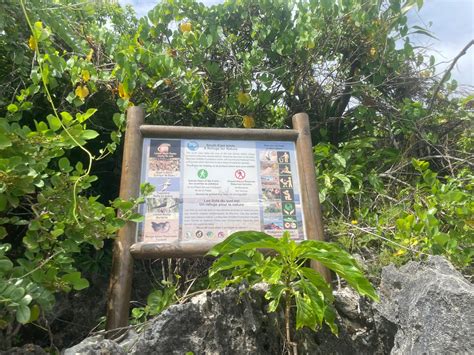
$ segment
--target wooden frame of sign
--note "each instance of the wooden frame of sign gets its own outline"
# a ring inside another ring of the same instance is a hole
[[[293,129],[255,129],[160,126],[144,125],[144,113],[142,108],[136,106],[128,109],[120,190],[120,197],[125,200],[139,196],[140,182],[149,182],[155,185],[155,193],[149,197],[141,211],[145,216],[145,221],[141,223],[128,222],[119,232],[115,242],[107,308],[107,330],[118,330],[128,325],[134,258],[186,257],[203,256],[214,245],[236,230],[260,230],[276,236],[287,230],[295,240],[311,239],[324,240],[323,230],[308,116],[303,112],[292,117]],[[312,263],[313,267],[329,281],[330,272],[319,263]],[[239,217],[240,211],[245,211],[245,216]]]

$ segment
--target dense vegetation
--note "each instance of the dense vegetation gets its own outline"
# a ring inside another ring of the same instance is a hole
[[[10,341],[24,323],[41,321],[54,302],[54,294],[88,287],[83,272],[99,267],[111,246],[103,241],[112,238],[125,219],[139,220],[133,209],[139,201],[117,200],[121,156],[120,146],[127,106],[144,105],[148,123],[175,125],[288,128],[292,114],[303,111],[309,114],[327,237],[359,256],[375,279],[380,267],[390,262],[400,263],[434,254],[444,255],[466,274],[471,274],[474,219],[472,137],[473,96],[457,90],[455,81],[435,73],[435,60],[410,43],[412,33],[431,35],[425,28],[407,26],[407,12],[423,3],[419,0],[340,0],[242,0],[206,7],[191,0],[164,0],[144,18],[137,20],[132,11],[107,2],[26,0],[0,3],[0,263],[0,328]]]

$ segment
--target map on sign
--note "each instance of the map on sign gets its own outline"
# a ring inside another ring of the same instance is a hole
[[[214,140],[145,138],[143,145],[141,181],[151,183],[155,188],[154,194],[148,196],[141,210],[145,217],[144,221],[138,225],[136,242],[166,243],[212,241],[218,242],[237,231],[248,230],[257,230],[279,237],[287,230],[295,241],[304,239],[303,216],[294,142],[277,141]]]

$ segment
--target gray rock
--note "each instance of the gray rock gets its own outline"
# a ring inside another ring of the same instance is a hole
[[[282,346],[279,341],[279,333],[275,334],[276,315],[265,313],[265,304],[261,293],[256,292],[240,294],[238,289],[226,289],[228,290],[201,294],[185,304],[172,306],[156,318],[140,335],[135,345],[130,351],[135,354],[184,354],[189,351],[198,354],[253,354],[280,353]]]
[[[442,257],[432,257],[425,263],[411,262],[397,270],[393,265],[383,269],[380,288],[381,302],[376,308],[382,316],[397,326],[392,354],[449,354],[474,353],[474,287]]]
[[[339,337],[334,336],[326,326],[316,333],[306,329],[300,330],[294,337],[300,354],[394,354],[424,354],[474,353],[473,286],[466,280],[443,258],[434,257],[425,263],[412,262],[399,269],[392,266],[384,268],[380,287],[381,303],[376,305],[346,287],[335,291],[335,306],[338,316]],[[267,304],[264,298],[266,285],[260,285],[256,289],[243,293],[239,290],[230,288],[222,291],[208,292],[192,298],[189,302],[172,306],[147,324],[141,334],[130,331],[116,342],[99,337],[89,339],[65,352],[66,355],[77,354],[185,354],[189,352],[196,354],[282,354],[284,347],[284,321],[282,313],[267,313]]]
[[[92,337],[65,351],[64,355],[81,354],[106,354],[110,353],[153,354],[184,354],[188,352],[195,354],[279,354],[284,353],[284,321],[282,313],[267,313],[267,303],[263,297],[266,287],[261,285],[256,289],[243,293],[239,289],[229,288],[224,290],[204,293],[191,299],[188,303],[172,306],[147,324],[141,334],[130,331],[117,342],[106,340],[101,336]],[[363,300],[353,291],[342,289],[336,295],[336,308],[345,309],[347,314],[340,311],[341,315],[337,320],[339,328],[339,337],[334,336],[326,326],[319,331],[315,332],[303,328],[294,335],[299,354],[353,354],[388,353],[380,343],[378,333],[372,318],[372,309],[369,302]]]
[[[127,350],[135,354],[183,354],[190,352],[197,354],[279,354],[284,353],[284,321],[282,313],[266,313],[267,306],[263,296],[265,287],[260,287],[242,295],[237,289],[230,289],[203,294],[192,299],[190,303],[173,306],[157,317],[137,339],[134,346]],[[370,304],[366,302],[362,306],[363,312],[357,315],[349,328],[343,317],[338,317],[339,337],[333,335],[327,327],[323,327],[318,333],[304,328],[296,333],[294,341],[299,345],[298,354],[354,354],[383,353],[384,346],[377,343],[379,338],[372,317]],[[362,302],[359,296],[351,293],[351,297],[358,302]],[[336,303],[343,304],[348,303],[342,298]]]
[[[96,336],[90,337],[85,339],[80,343],[64,351],[62,355],[105,355],[126,354],[122,347],[115,342],[111,340],[105,339],[101,334]]]

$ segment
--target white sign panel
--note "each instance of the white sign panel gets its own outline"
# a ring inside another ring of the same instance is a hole
[[[168,243],[205,242],[220,242],[233,232],[245,230],[258,230],[277,237],[288,231],[294,240],[304,240],[304,225],[294,142],[274,141],[171,139],[145,138],[143,146],[142,177],[140,181],[150,183],[155,187],[155,191],[147,200],[141,211],[145,216],[145,221],[139,224],[136,242]]]

